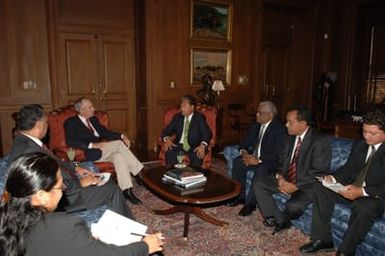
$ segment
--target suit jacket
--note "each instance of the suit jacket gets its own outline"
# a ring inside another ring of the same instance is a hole
[[[188,142],[192,149],[196,147],[203,141],[209,143],[212,135],[210,128],[208,126],[204,115],[198,112],[194,112],[194,113],[191,119],[189,132],[188,135]],[[161,137],[163,138],[169,136],[175,135],[176,137],[175,143],[179,143],[183,132],[184,120],[185,117],[180,113],[176,113],[170,123],[165,127],[162,133]]]
[[[299,188],[317,183],[316,177],[327,175],[330,166],[331,158],[331,146],[329,138],[311,127],[310,126],[302,142],[296,164],[297,176],[296,186]],[[288,170],[291,160],[291,156],[294,148],[296,136],[291,135],[287,137],[280,159],[280,166],[278,169],[280,174],[287,178],[288,174]]]
[[[99,137],[94,136],[94,134],[81,120],[78,115],[76,115],[67,119],[64,123],[65,133],[66,142],[68,146],[73,147],[80,148],[84,150],[86,159],[88,161],[95,161],[101,158],[103,152],[99,149],[89,149],[88,147],[89,143],[96,143],[102,140],[117,140],[121,138],[121,134],[113,131],[109,130],[100,123],[97,117],[92,117],[89,119],[92,125],[98,133]]]
[[[148,255],[148,247],[145,242],[142,241],[129,244],[125,246],[118,246],[106,244],[98,240],[93,238],[87,225],[80,217],[68,215],[64,213],[49,213],[44,215],[42,219],[30,229],[25,238],[26,250],[26,256],[50,256],[54,255],[61,256],[79,256],[88,255],[99,256],[114,255],[118,256],[129,255],[133,255],[137,256]]]
[[[369,168],[365,179],[365,188],[366,193],[373,197],[378,198],[385,198],[385,143],[382,143],[381,145],[375,153],[368,167]],[[352,147],[351,153],[347,161],[344,166],[340,167],[336,172],[332,174],[335,179],[339,182],[344,185],[352,184],[353,182],[365,165],[367,156],[368,146],[364,140],[359,140],[354,143]]]
[[[56,158],[56,156],[41,147],[28,137],[22,134],[15,135],[15,138],[9,156],[9,161],[12,162],[16,158],[25,153],[36,152],[42,152],[48,154],[58,161],[59,167],[60,167],[64,182],[67,188],[64,194],[63,200],[67,200],[68,206],[65,210],[69,211],[85,210],[84,201],[81,194],[81,188],[80,181],[72,175],[76,175],[75,165],[71,163],[62,161]]]
[[[279,160],[279,156],[284,144],[284,141],[287,135],[286,130],[283,124],[276,118],[274,118],[269,125],[264,133],[261,144],[260,151],[260,160],[263,162],[260,165],[271,171],[275,171],[278,167]],[[259,131],[260,133],[261,124],[256,123],[250,127],[245,137],[242,141],[239,148],[240,150],[244,149],[251,155],[257,147]]]

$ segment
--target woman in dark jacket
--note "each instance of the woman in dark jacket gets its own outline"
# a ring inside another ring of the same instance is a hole
[[[145,236],[142,241],[119,247],[114,245],[106,244],[92,237],[91,233],[86,223],[79,217],[54,212],[65,188],[61,174],[56,160],[43,153],[29,153],[19,157],[10,166],[0,210],[0,255],[14,256],[25,255],[47,256],[56,255],[90,255],[94,256],[121,255],[146,255],[162,250],[163,241],[160,233]]]

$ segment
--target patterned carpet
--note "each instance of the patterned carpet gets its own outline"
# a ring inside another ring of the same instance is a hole
[[[148,225],[150,232],[161,231],[164,235],[166,239],[166,243],[164,247],[164,255],[180,256],[211,255],[262,255],[266,256],[271,255],[300,255],[298,247],[308,241],[308,237],[303,234],[298,230],[291,228],[275,236],[271,235],[271,229],[262,225],[262,218],[258,211],[254,212],[251,216],[243,217],[237,216],[241,206],[235,207],[228,207],[224,205],[204,209],[209,214],[230,224],[226,227],[220,227],[205,222],[193,215],[190,218],[189,236],[187,242],[182,238],[184,218],[183,214],[179,213],[171,215],[155,215],[150,209],[165,209],[172,206],[150,192],[146,187],[134,186],[134,193],[143,201],[143,205],[137,206],[129,205],[138,221]],[[213,163],[214,169],[224,172],[226,168],[224,160],[214,159]],[[334,255],[332,253],[319,255]]]

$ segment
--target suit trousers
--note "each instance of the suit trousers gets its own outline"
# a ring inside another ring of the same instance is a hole
[[[119,140],[114,141],[106,142],[102,149],[102,157],[96,162],[112,162],[114,166],[117,176],[118,183],[119,187],[123,190],[133,187],[132,181],[131,174],[136,175],[143,169],[143,165],[123,142]]]
[[[351,213],[347,229],[345,233],[341,244],[338,250],[349,255],[354,254],[357,245],[361,243],[372,226],[376,218],[378,218],[382,216],[384,212],[384,201],[385,200],[371,197],[362,197],[355,200],[350,200],[345,198],[329,189],[325,188],[321,184],[317,185],[314,201],[311,238],[314,240],[321,240],[327,242],[331,242],[332,238],[330,225],[335,203],[343,203],[351,205]]]
[[[233,162],[232,177],[240,183],[241,187],[240,198],[245,200],[245,205],[251,206],[255,206],[256,204],[256,199],[253,192],[252,187],[255,181],[259,179],[258,175],[259,176],[266,176],[269,174],[269,170],[263,165],[262,164],[250,166],[246,166],[242,161],[242,156],[239,156],[233,160]],[[247,174],[250,170],[254,172],[254,177],[249,191],[246,195],[246,186]]]
[[[314,185],[312,184],[300,188],[296,191],[290,195],[290,197],[286,202],[284,210],[281,212],[278,207],[272,195],[276,193],[281,193],[278,189],[278,184],[274,173],[266,176],[258,176],[254,181],[253,187],[253,191],[257,201],[257,203],[262,215],[266,218],[267,217],[275,217],[277,221],[281,223],[290,221],[290,220],[299,218],[304,212],[306,208],[312,201],[312,196],[314,192]]]
[[[91,186],[81,189],[81,194],[84,201],[85,207],[88,209],[93,209],[106,204],[108,208],[118,213],[131,219],[134,219],[134,217],[126,202],[125,198],[124,198],[121,190],[115,184],[111,179],[107,183],[101,186]]]
[[[165,155],[166,157],[166,164],[167,166],[171,166],[177,163],[177,153],[180,151],[182,151],[186,153],[189,157],[190,163],[191,165],[200,166],[202,165],[203,159],[199,159],[197,156],[196,152],[194,152],[195,148],[193,147],[190,148],[187,152],[183,150],[183,148],[182,144],[178,144],[176,147],[172,147],[171,149],[167,151]],[[206,152],[207,154],[207,150],[206,148]]]

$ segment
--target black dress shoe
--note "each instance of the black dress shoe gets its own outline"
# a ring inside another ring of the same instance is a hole
[[[320,240],[315,240],[317,241],[311,241],[311,242],[300,247],[299,250],[303,253],[312,253],[319,252],[324,251],[322,252],[330,251],[334,250],[334,247],[333,242],[324,242]]]
[[[246,206],[242,207],[238,215],[241,216],[248,216],[252,214],[252,212],[256,210],[256,206],[244,205]]]
[[[132,188],[130,188],[123,191],[123,196],[133,204],[137,205],[142,204],[141,200],[135,196],[132,190]]]
[[[278,233],[291,227],[291,223],[292,222],[289,221],[285,222],[277,223],[273,230],[272,235],[274,235]]]
[[[266,217],[264,221],[263,220],[263,225],[267,227],[275,227],[277,224],[275,218],[276,217]]]
[[[240,204],[243,204],[244,203],[244,199],[243,199],[239,197],[236,198],[232,201],[226,204],[227,206],[234,207]]]
[[[353,256],[356,254],[354,253],[346,253],[338,251],[336,252],[336,256]]]
[[[136,174],[138,175],[134,176],[138,185],[140,186],[144,186],[142,185],[144,184],[142,179],[140,175],[141,174]]]

